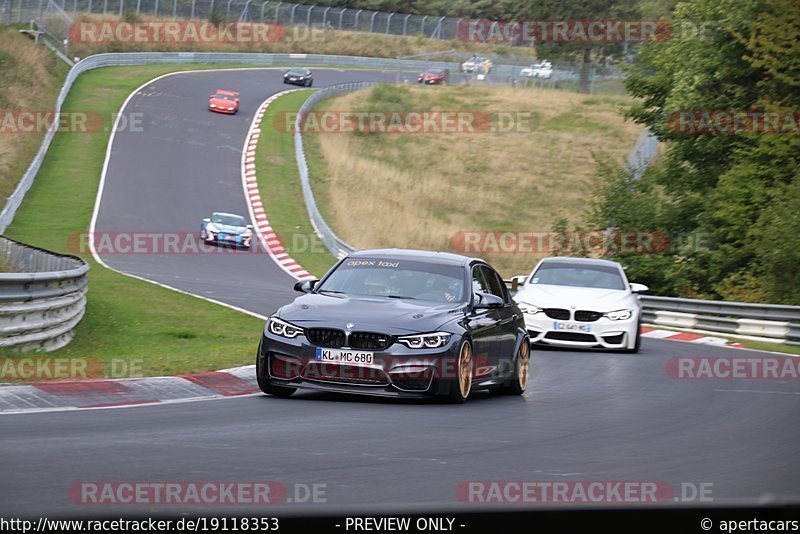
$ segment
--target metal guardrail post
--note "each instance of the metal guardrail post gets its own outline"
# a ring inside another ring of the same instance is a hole
[[[247,0],[241,14],[240,13],[239,21],[241,21],[246,22],[250,20],[250,13],[249,15],[250,8],[250,4],[251,4],[253,0]]]

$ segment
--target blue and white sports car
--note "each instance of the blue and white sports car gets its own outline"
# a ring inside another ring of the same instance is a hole
[[[202,219],[200,235],[203,240],[208,243],[223,244],[246,248],[250,248],[253,234],[253,226],[247,223],[242,216],[234,214],[219,212],[213,212],[210,218]]]

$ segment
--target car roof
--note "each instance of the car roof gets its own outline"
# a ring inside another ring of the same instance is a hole
[[[568,256],[556,256],[552,257],[543,258],[542,263],[558,262],[559,263],[571,263],[577,265],[596,265],[600,266],[621,268],[621,265],[617,262],[610,260],[595,258],[569,257]]]
[[[453,265],[465,265],[474,261],[484,261],[457,254],[444,252],[410,249],[392,248],[383,248],[381,249],[373,249],[361,250],[350,253],[348,257],[378,257],[383,256],[391,258],[412,260],[426,262],[445,263]]]

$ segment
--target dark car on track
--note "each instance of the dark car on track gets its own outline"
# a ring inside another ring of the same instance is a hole
[[[288,84],[294,84],[309,87],[313,85],[313,74],[310,69],[304,68],[294,68],[284,73],[283,83]]]
[[[287,397],[299,388],[392,397],[442,397],[452,402],[464,402],[472,390],[485,389],[522,395],[528,382],[529,342],[522,314],[496,271],[482,260],[447,253],[397,249],[355,251],[338,262],[322,279],[297,282],[295,290],[305,293],[281,308],[267,320],[258,349],[256,370],[259,386],[264,393]]]

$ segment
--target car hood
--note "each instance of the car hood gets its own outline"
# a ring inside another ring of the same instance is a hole
[[[236,102],[232,101],[223,99],[212,98],[209,102],[210,104],[214,104],[218,107],[234,107]]]
[[[233,234],[241,234],[246,232],[248,228],[240,226],[228,225],[216,223],[208,223],[215,227],[220,233]]]
[[[463,315],[466,304],[440,304],[423,301],[361,297],[349,297],[337,295],[309,294],[299,297],[292,303],[281,308],[277,315],[282,319],[302,327],[323,327],[345,329],[348,323],[352,323],[351,331],[372,331],[398,335],[431,332],[438,330],[444,324]]]
[[[605,312],[638,306],[638,300],[630,291],[593,288],[535,284],[537,285],[526,285],[513,296],[516,301],[535,305],[544,308],[566,308],[573,307],[577,309]]]

